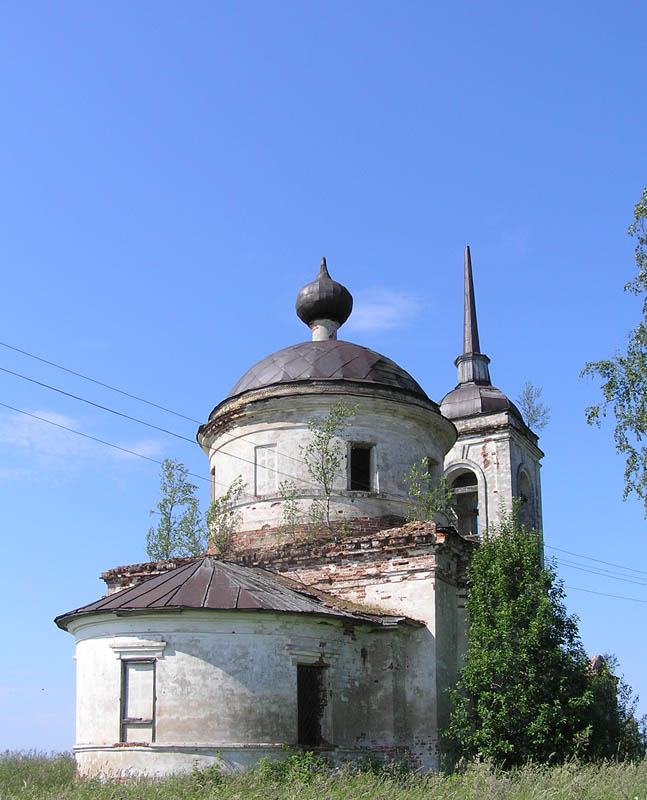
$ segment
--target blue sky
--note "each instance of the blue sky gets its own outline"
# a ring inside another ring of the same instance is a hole
[[[542,386],[553,417],[542,435],[544,528],[548,545],[634,569],[635,584],[560,565],[585,646],[590,653],[614,651],[647,712],[643,621],[647,596],[647,530],[640,501],[621,502],[623,463],[614,451],[611,427],[587,428],[583,409],[598,398],[593,384],[577,380],[585,361],[612,355],[638,320],[640,301],[621,289],[633,274],[633,246],[625,231],[647,178],[644,45],[645,3],[551,2],[541,4],[392,2],[213,2],[47,3],[4,4],[0,29],[0,128],[2,288],[0,295],[0,340],[202,421],[252,363],[309,335],[293,312],[296,294],[326,255],[331,275],[349,287],[357,304],[343,336],[386,354],[407,369],[437,401],[456,384],[453,360],[461,348],[462,248],[472,247],[482,348],[490,357],[493,382],[514,398],[527,378]],[[72,638],[53,626],[52,617],[101,596],[100,571],[145,559],[145,536],[158,494],[158,466],[0,407],[0,494],[4,556],[0,565],[5,657],[0,665],[0,748],[68,749],[73,743],[74,672]],[[177,457],[206,479],[208,463],[199,448],[0,372],[1,402],[156,458]],[[153,409],[0,346],[0,365],[193,438],[196,424]],[[635,602],[580,591],[633,597]],[[208,483],[198,480],[206,506]]]

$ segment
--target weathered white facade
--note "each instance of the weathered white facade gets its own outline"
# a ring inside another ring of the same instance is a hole
[[[407,489],[404,479],[413,464],[430,457],[435,475],[441,476],[444,456],[456,437],[456,431],[430,402],[392,390],[356,385],[346,386],[344,393],[318,386],[314,391],[304,391],[303,387],[275,387],[235,397],[219,406],[200,442],[208,455],[215,495],[241,475],[246,489],[237,506],[242,514],[241,531],[279,527],[283,515],[282,481],[291,480],[298,487],[303,516],[307,518],[307,506],[320,491],[308,475],[303,462],[303,450],[312,437],[307,424],[311,418],[324,418],[338,401],[356,410],[344,435],[345,463],[335,481],[332,508],[333,518],[347,521],[359,517],[407,516]],[[350,465],[354,445],[370,449],[369,487],[365,490],[352,489]]]
[[[358,757],[374,750],[392,754],[408,745],[413,736],[430,738],[425,722],[403,712],[402,699],[429,693],[429,672],[422,668],[417,674],[403,668],[405,662],[414,663],[422,645],[420,628],[401,633],[368,623],[344,624],[341,620],[284,614],[202,610],[119,618],[109,613],[68,625],[76,640],[77,684],[77,732],[75,750],[79,770],[82,775],[143,773],[153,777],[217,763],[229,770],[251,766],[261,757],[281,757],[284,745],[298,746],[297,665],[319,665],[323,674],[325,698],[321,719],[323,751],[331,750],[337,757]],[[137,710],[154,718],[151,726],[122,729],[119,697],[124,688],[124,670],[129,664],[150,670],[150,677],[141,680]]]
[[[329,542],[317,556],[308,548],[292,552],[288,563],[274,565],[281,578],[258,568],[245,568],[210,557],[184,564],[82,608],[57,618],[58,625],[75,635],[78,697],[75,753],[80,774],[88,776],[138,774],[157,776],[217,763],[226,770],[242,769],[265,757],[282,757],[285,745],[320,750],[336,762],[375,755],[409,758],[424,768],[437,767],[439,728],[447,714],[446,688],[454,682],[459,656],[459,587],[467,557],[464,543],[454,534],[439,534],[432,523],[420,523],[372,538],[346,540],[343,553],[334,554]],[[332,563],[347,563],[339,574],[338,599],[320,593],[316,584],[329,585]],[[372,612],[345,610],[343,601],[356,600]],[[318,681],[315,688],[302,685],[304,676]],[[311,590],[303,589],[307,576]]]
[[[487,356],[480,354],[469,250],[466,254],[464,352],[457,360],[459,384],[438,406],[400,366],[367,348],[337,339],[337,330],[353,309],[350,293],[329,277],[324,260],[318,278],[299,292],[297,314],[312,329],[312,340],[280,350],[250,368],[199,429],[197,438],[209,460],[213,497],[221,496],[239,475],[245,487],[235,506],[242,519],[223,562],[217,555],[117,568],[104,575],[109,591],[103,599],[57,618],[57,624],[76,637],[77,727],[75,753],[82,776],[159,775],[215,764],[240,770],[264,756],[283,758],[285,745],[321,751],[337,762],[370,754],[409,758],[424,769],[438,766],[440,733],[449,715],[448,689],[454,685],[465,648],[465,572],[479,532],[511,507],[513,496],[524,499],[523,513],[530,524],[541,524],[540,449],[515,406],[490,381]],[[319,492],[305,469],[302,453],[310,440],[309,420],[323,418],[340,401],[355,411],[342,435],[346,458],[332,488],[332,519],[345,522],[344,538],[334,540],[309,524],[287,541],[280,530],[285,500],[279,484],[287,479],[297,487],[302,514]],[[426,457],[433,476],[446,475],[458,501],[458,533],[444,520],[403,524],[408,505],[405,475]]]

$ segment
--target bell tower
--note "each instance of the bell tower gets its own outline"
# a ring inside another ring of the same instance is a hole
[[[470,249],[466,246],[464,261],[464,298],[463,351],[455,361],[458,371],[458,385],[441,400],[441,413],[455,424],[458,434],[456,442],[444,459],[445,474],[454,492],[457,504],[459,533],[463,535],[479,535],[489,526],[498,522],[502,512],[510,511],[514,497],[521,499],[521,520],[527,527],[542,530],[540,463],[543,453],[538,446],[538,437],[525,423],[519,410],[504,393],[492,385],[489,370],[490,359],[480,349]]]

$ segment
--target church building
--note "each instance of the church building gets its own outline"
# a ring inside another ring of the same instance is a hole
[[[480,351],[470,251],[465,249],[463,351],[456,360],[458,383],[437,405],[413,377],[386,356],[338,337],[338,331],[351,314],[353,302],[348,289],[330,278],[324,258],[316,279],[298,292],[295,312],[311,331],[311,338],[273,353],[249,368],[198,430],[197,439],[209,461],[212,500],[237,484],[228,549],[212,547],[204,556],[118,567],[103,574],[109,591],[100,600],[56,617],[56,625],[74,635],[77,678],[76,760],[81,776],[160,775],[218,764],[225,770],[245,769],[263,757],[285,758],[285,746],[313,750],[337,762],[368,757],[405,758],[424,769],[438,767],[440,735],[449,715],[448,689],[454,685],[466,645],[465,572],[481,532],[521,498],[524,523],[541,528],[540,448],[515,405],[490,382],[489,358]],[[352,410],[340,439],[345,457],[329,492],[328,526],[312,523],[306,511],[322,494],[304,465],[304,452],[312,438],[312,420],[323,420],[340,403]],[[410,501],[405,476],[424,459],[433,478],[445,477],[455,497],[456,517],[405,523]],[[288,501],[298,518],[286,532],[285,518]]]

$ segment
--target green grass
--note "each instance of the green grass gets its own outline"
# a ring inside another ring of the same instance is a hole
[[[0,756],[0,800],[138,800],[350,800],[515,800],[647,800],[647,761],[634,764],[605,763],[589,765],[568,764],[554,767],[529,766],[505,773],[498,772],[486,764],[472,764],[463,773],[447,776],[388,770],[352,771],[348,769],[332,772],[308,757],[293,756],[285,766],[267,764],[241,775],[223,775],[214,770],[167,778],[159,781],[131,780],[119,783],[76,779],[73,759],[69,754],[5,753]]]

